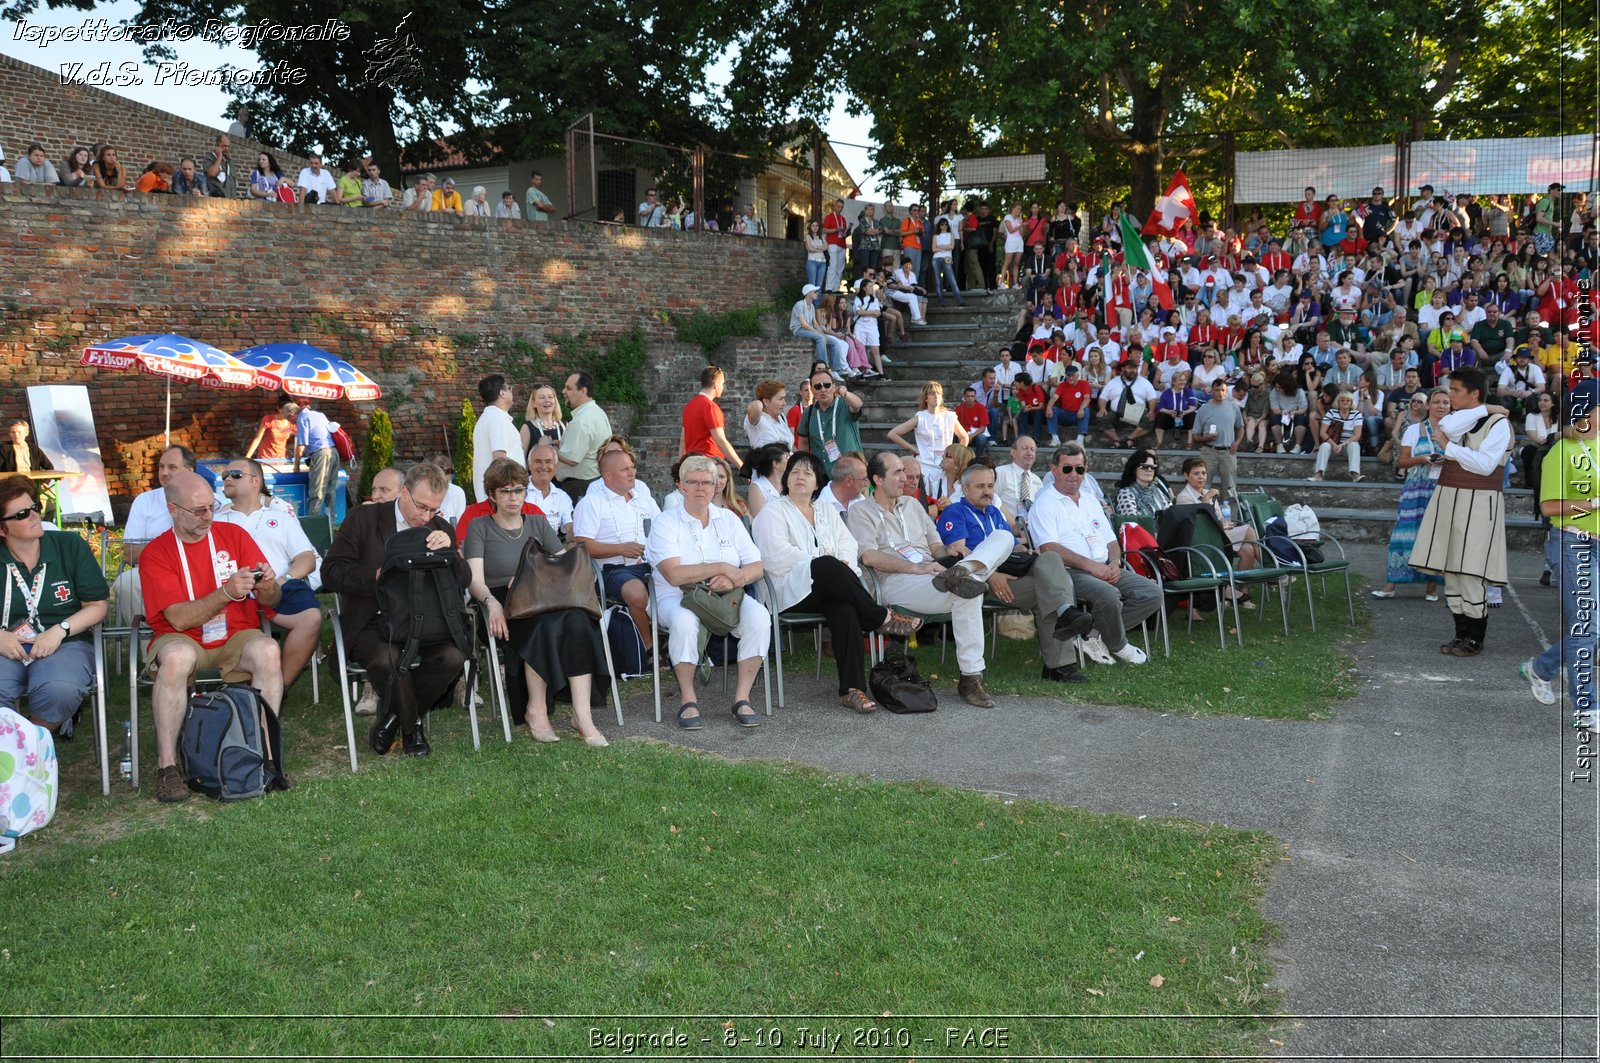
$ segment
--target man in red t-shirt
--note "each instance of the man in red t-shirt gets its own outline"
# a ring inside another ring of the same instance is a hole
[[[237,524],[213,523],[214,497],[210,485],[195,472],[175,475],[164,488],[173,529],[155,538],[141,553],[139,566],[146,619],[154,634],[147,653],[155,671],[153,706],[158,762],[156,797],[163,802],[185,801],[190,793],[176,764],[177,745],[188,701],[188,684],[198,669],[218,669],[227,683],[249,680],[271,712],[278,714],[283,691],[279,645],[261,629],[259,606],[277,606],[282,590],[278,577],[249,533]]]
[[[1316,191],[1314,187],[1308,186],[1304,189],[1304,199],[1296,204],[1292,225],[1316,229],[1323,213],[1323,205],[1316,201]]]
[[[683,422],[678,455],[701,454],[711,457],[733,461],[737,452],[726,436],[724,414],[716,400],[722,396],[725,385],[724,371],[715,366],[708,366],[700,376],[701,389],[685,406],[682,417]]]
[[[968,433],[968,445],[974,452],[975,457],[983,458],[992,441],[988,431],[990,420],[987,408],[977,400],[976,388],[968,386],[964,391],[962,401],[954,408],[958,421]]]
[[[1068,362],[1065,367],[1065,377],[1051,395],[1047,416],[1047,423],[1051,432],[1051,446],[1060,446],[1060,435],[1070,427],[1076,428],[1076,436],[1071,438],[1082,438],[1087,436],[1090,418],[1090,404],[1091,386],[1082,379],[1078,364]]]
[[[849,223],[844,213],[844,200],[835,200],[830,211],[824,216],[822,230],[827,249],[827,269],[823,291],[838,293],[842,280]]]

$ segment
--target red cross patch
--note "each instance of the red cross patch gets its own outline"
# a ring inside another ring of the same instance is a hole
[[[60,602],[66,602],[71,598],[72,592],[69,586],[63,584],[57,586],[54,592],[54,597]]]

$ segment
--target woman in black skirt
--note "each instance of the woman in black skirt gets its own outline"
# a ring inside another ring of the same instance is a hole
[[[469,524],[462,548],[473,578],[468,591],[483,606],[489,636],[506,641],[510,652],[524,664],[528,696],[524,719],[535,741],[558,742],[549,718],[550,699],[569,688],[573,706],[572,725],[588,746],[604,747],[609,744],[593,723],[590,702],[596,676],[604,659],[597,623],[582,609],[563,609],[509,622],[504,613],[504,598],[516,573],[525,542],[533,538],[546,553],[559,552],[561,544],[545,518],[522,513],[530,474],[522,464],[510,459],[495,459],[484,473],[484,486],[495,506],[489,515]]]

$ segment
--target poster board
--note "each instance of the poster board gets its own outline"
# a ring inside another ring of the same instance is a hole
[[[35,385],[27,388],[35,442],[58,470],[68,474],[56,483],[63,520],[69,522],[91,517],[100,522],[111,522],[113,513],[88,391],[86,385]]]

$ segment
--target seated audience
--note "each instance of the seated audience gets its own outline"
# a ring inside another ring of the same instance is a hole
[[[528,453],[530,477],[525,501],[536,507],[545,517],[551,528],[564,539],[570,539],[575,507],[569,495],[554,483],[558,452],[555,446],[546,440],[533,446]]]
[[[1221,492],[1216,488],[1208,486],[1209,471],[1200,457],[1188,457],[1181,466],[1185,484],[1174,499],[1174,505],[1199,504],[1209,506],[1229,539],[1238,567],[1246,569],[1256,568],[1261,559],[1255,531],[1248,522],[1239,523],[1223,514]],[[1224,597],[1230,596],[1232,592],[1224,591]],[[1241,600],[1247,600],[1249,595],[1241,595]]]
[[[110,590],[86,541],[75,533],[45,530],[36,485],[23,476],[0,476],[0,575],[6,579],[0,598],[0,704],[13,708],[26,695],[28,720],[63,739],[72,737],[74,717],[95,683],[95,659],[92,629],[106,617]]]
[[[214,495],[207,481],[191,471],[180,471],[164,487],[171,528],[154,539],[142,552],[140,569],[147,620],[154,635],[146,654],[155,675],[152,698],[157,750],[156,798],[163,802],[184,802],[190,792],[177,765],[177,749],[193,676],[201,669],[217,669],[227,683],[247,680],[259,692],[268,712],[279,713],[284,685],[278,644],[260,628],[260,607],[276,607],[282,598],[277,574],[250,535],[240,526],[214,522]]]
[[[53,185],[61,183],[55,167],[46,157],[43,147],[38,143],[32,143],[28,147],[23,158],[17,162],[15,180],[22,183],[35,183]]]
[[[782,493],[782,479],[791,454],[790,449],[783,441],[758,447],[751,452],[748,459],[751,472],[750,485],[746,494],[748,512],[755,518],[766,505],[778,499]],[[823,483],[828,482],[824,476]]]
[[[657,619],[667,628],[669,657],[678,682],[680,702],[677,718],[680,728],[697,729],[702,725],[695,684],[698,665],[703,656],[702,620],[682,603],[684,588],[702,582],[711,592],[722,593],[747,587],[761,579],[764,571],[760,555],[743,524],[734,514],[711,503],[716,489],[716,461],[694,453],[681,461],[678,485],[685,498],[682,505],[663,512],[652,524],[646,556],[654,579]],[[738,622],[732,633],[739,646],[732,715],[742,727],[754,727],[760,721],[748,698],[770,644],[772,619],[753,592],[745,593],[738,607]]]
[[[573,523],[573,540],[585,544],[592,558],[601,565],[606,600],[622,602],[632,618],[646,647],[650,649],[649,592],[644,580],[651,578],[651,567],[646,559],[647,525],[662,514],[646,488],[637,479],[634,455],[620,447],[604,451],[599,462],[601,476],[576,505]],[[715,469],[710,474],[714,485]]]
[[[589,746],[602,747],[609,744],[593,723],[591,705],[595,676],[603,673],[604,652],[597,623],[580,608],[553,610],[522,619],[507,619],[504,609],[505,599],[530,538],[546,554],[560,553],[563,545],[547,520],[523,513],[527,491],[528,471],[514,459],[498,458],[484,472],[484,482],[494,508],[487,518],[475,521],[467,530],[462,549],[471,573],[470,595],[483,606],[485,623],[489,636],[506,642],[515,661],[521,661],[526,693],[524,720],[535,742],[547,743],[559,740],[549,720],[550,703],[566,689],[573,704],[572,726]],[[513,705],[521,702],[509,686],[507,693]]]
[[[1128,458],[1116,486],[1115,507],[1118,515],[1154,517],[1174,503],[1171,489],[1159,474],[1159,459],[1154,451],[1139,448]]]
[[[826,484],[823,463],[814,455],[802,452],[790,456],[781,472],[781,495],[763,508],[754,521],[754,540],[774,589],[777,610],[819,613],[826,617],[837,667],[840,703],[859,713],[873,712],[878,706],[869,696],[862,650],[864,632],[876,631],[891,638],[904,639],[921,627],[921,620],[903,616],[875,602],[860,578],[858,545],[834,507],[815,504]]]

